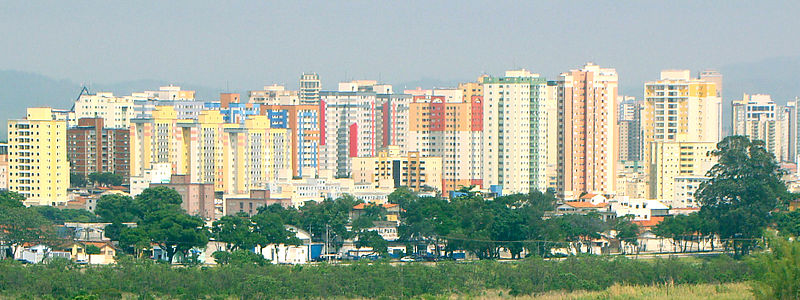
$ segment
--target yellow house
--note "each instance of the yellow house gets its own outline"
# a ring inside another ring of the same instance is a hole
[[[112,244],[105,242],[73,242],[64,249],[69,252],[73,261],[81,263],[96,264],[110,264],[115,263],[115,258],[117,250]],[[91,245],[100,249],[99,253],[91,254],[87,254],[86,249]]]

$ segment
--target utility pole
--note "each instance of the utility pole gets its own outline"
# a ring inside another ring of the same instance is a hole
[[[328,242],[329,236],[329,226],[330,225],[326,224],[325,245],[326,258],[330,264],[330,259],[328,246],[329,240]]]

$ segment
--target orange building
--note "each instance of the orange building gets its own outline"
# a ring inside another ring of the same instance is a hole
[[[478,83],[461,85],[465,98],[454,100],[448,103],[445,96],[438,96],[424,95],[414,96],[409,108],[409,148],[418,150],[421,156],[428,157],[441,157],[443,162],[442,169],[442,194],[447,196],[450,191],[456,190],[463,186],[481,185],[481,145],[483,120],[482,92]]]
[[[572,200],[583,192],[598,193],[609,193],[614,191],[615,181],[616,131],[615,111],[618,88],[618,78],[615,69],[602,68],[589,62],[581,69],[562,73],[558,85],[558,102],[559,128],[558,187],[559,195]]]

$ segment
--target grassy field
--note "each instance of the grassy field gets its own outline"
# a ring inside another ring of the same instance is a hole
[[[539,294],[514,297],[502,291],[488,291],[480,295],[472,295],[468,296],[460,295],[448,297],[431,297],[426,299],[542,299],[546,300],[567,299],[583,300],[604,299],[695,299],[721,299],[725,300],[744,299],[753,299],[754,297],[750,289],[750,284],[743,282],[738,283],[663,285],[643,286],[613,285],[602,291],[575,291],[571,292],[555,291]]]

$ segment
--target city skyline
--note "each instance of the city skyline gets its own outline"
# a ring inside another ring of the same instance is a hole
[[[791,14],[800,4],[789,2],[762,2],[754,12],[748,3],[714,2],[627,3],[608,2],[538,3],[495,2],[491,4],[462,2],[412,3],[370,3],[366,2],[287,4],[245,3],[235,7],[224,7],[212,2],[187,2],[119,4],[42,2],[0,3],[0,26],[5,33],[1,44],[0,69],[27,72],[102,90],[144,81],[212,89],[214,93],[200,95],[214,98],[219,91],[242,92],[277,82],[293,89],[300,73],[312,71],[321,75],[324,89],[334,89],[336,82],[357,79],[374,79],[399,86],[416,83],[424,88],[470,81],[482,74],[497,75],[508,69],[525,68],[549,78],[587,62],[615,68],[620,76],[620,94],[640,97],[645,82],[656,78],[660,69],[718,69],[733,83],[723,99],[747,93],[771,93],[779,104],[792,99],[786,77],[800,62],[797,52],[800,40],[790,32],[800,24]],[[79,89],[28,101],[54,106],[73,100]],[[782,88],[755,90],[757,79]],[[1,103],[15,102],[18,95],[0,92]],[[25,112],[17,110],[15,115],[0,114],[0,119],[14,118]],[[742,69],[751,71],[742,78],[737,78]],[[762,70],[755,70],[758,65],[768,65]]]

